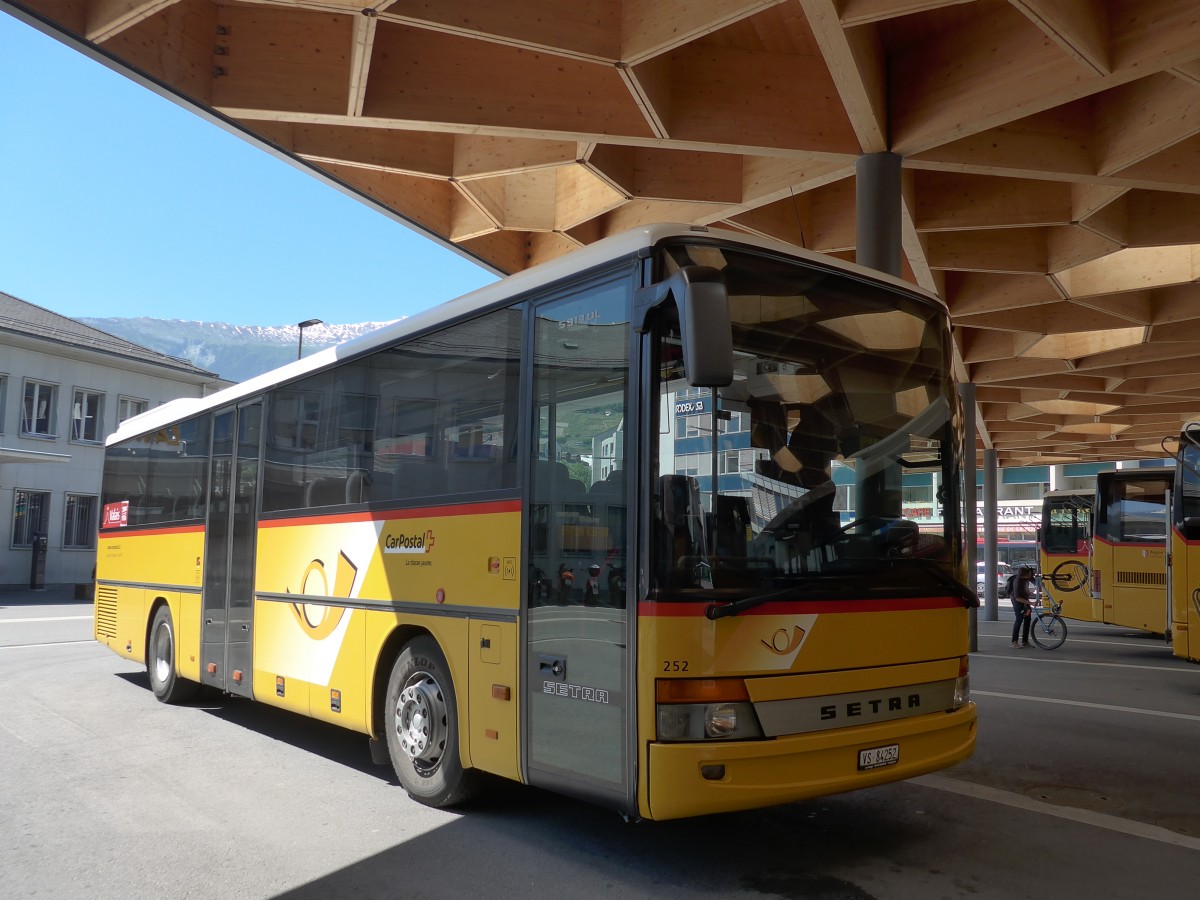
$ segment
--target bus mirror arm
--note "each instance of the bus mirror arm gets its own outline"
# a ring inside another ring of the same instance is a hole
[[[685,379],[693,387],[724,387],[733,382],[732,328],[730,319],[728,294],[722,273],[716,268],[705,266],[684,266],[664,282],[640,291],[635,301],[641,316],[639,331],[646,331],[645,321],[651,311],[662,303],[669,294],[674,296],[678,312],[682,343]]]

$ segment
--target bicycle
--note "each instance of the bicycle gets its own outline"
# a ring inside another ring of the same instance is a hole
[[[1047,650],[1057,649],[1065,642],[1067,635],[1067,627],[1060,614],[1062,602],[1047,598],[1044,593],[1039,604],[1031,607],[1030,612],[1032,619],[1030,626],[1030,637],[1039,648]]]

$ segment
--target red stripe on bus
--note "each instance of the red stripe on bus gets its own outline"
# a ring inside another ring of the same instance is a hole
[[[1095,541],[1110,547],[1133,547],[1147,549],[1155,548],[1165,546],[1166,540],[1164,535],[1164,540],[1160,542],[1158,541],[1112,541],[1096,536]]]
[[[773,601],[745,610],[737,615],[779,615],[815,613],[907,611],[937,609],[962,608],[962,601],[954,597],[921,597],[917,598],[865,599],[854,600]],[[678,603],[645,601],[639,604],[638,613],[643,616],[676,617],[703,616],[708,607],[714,603],[722,605],[721,601],[691,602]]]
[[[388,521],[421,518],[496,514],[522,511],[522,502],[518,499],[505,500],[376,512],[313,514],[294,517],[265,519],[258,522],[259,528],[290,527],[316,523],[327,524],[374,521]]]

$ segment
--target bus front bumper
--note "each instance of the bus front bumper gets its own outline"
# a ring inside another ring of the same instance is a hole
[[[970,702],[956,711],[857,727],[766,740],[723,743],[651,743],[648,749],[648,810],[642,810],[645,817],[660,820],[778,805],[910,778],[949,767],[971,756],[976,738],[976,705]],[[898,744],[898,760],[893,764],[860,771],[859,751]],[[724,767],[720,777],[713,779],[714,767]]]

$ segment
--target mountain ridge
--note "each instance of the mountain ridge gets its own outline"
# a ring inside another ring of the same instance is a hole
[[[300,330],[297,325],[259,326],[177,319],[143,317],[78,317],[77,321],[165,354],[184,359],[229,381],[239,382],[295,360],[300,344]],[[305,353],[342,343],[383,327],[397,320],[343,324],[325,323],[306,327],[303,332],[303,346]]]

